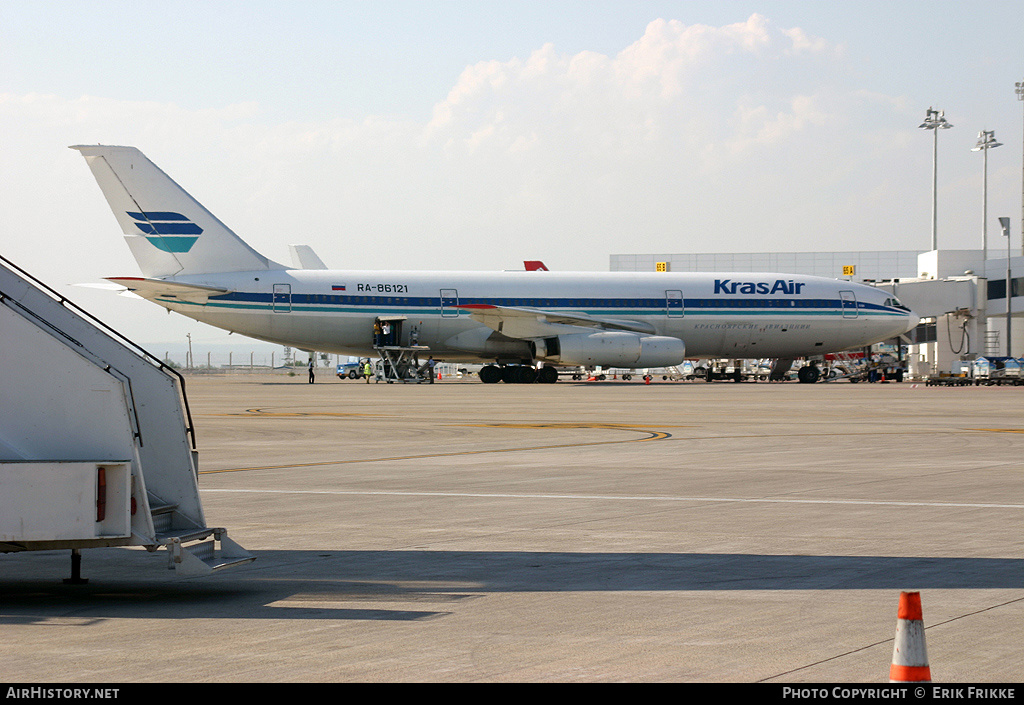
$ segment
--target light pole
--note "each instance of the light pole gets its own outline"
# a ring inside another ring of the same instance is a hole
[[[1000,217],[999,220],[1003,234],[1007,239],[1006,283],[1006,357],[1012,357],[1011,348],[1012,329],[1011,327],[1012,321],[1011,317],[1012,307],[1012,293],[1011,254],[1010,221],[1009,217]]]
[[[1002,145],[1002,143],[997,142],[994,137],[994,131],[984,131],[979,132],[977,145],[971,151],[982,151],[984,154],[983,181],[983,202],[982,229],[984,260],[988,260],[987,251],[987,156],[988,150]]]
[[[1022,166],[1022,217],[1021,221],[1022,247],[1024,247],[1024,166]],[[1015,82],[1015,92],[1019,101],[1024,101],[1024,82]]]
[[[919,128],[933,131],[933,180],[932,229],[931,250],[937,250],[937,136],[939,129],[948,129],[954,126],[944,119],[944,111],[936,111],[930,106],[926,113],[926,118]]]

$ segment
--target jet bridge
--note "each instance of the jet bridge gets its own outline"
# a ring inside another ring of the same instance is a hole
[[[175,371],[4,258],[0,257],[0,392],[5,403],[0,404],[0,552],[66,549],[72,550],[72,582],[80,581],[81,548],[142,545],[152,552],[165,548],[169,567],[184,575],[202,575],[255,558],[228,537],[225,529],[207,527],[200,500],[194,432],[185,394],[184,379]]]

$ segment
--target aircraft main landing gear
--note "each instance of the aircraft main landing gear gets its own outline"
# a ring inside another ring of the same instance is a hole
[[[509,384],[553,383],[558,381],[558,370],[548,364],[539,370],[531,365],[508,364],[506,365],[486,365],[479,371],[479,379],[486,384],[492,384],[500,381]]]

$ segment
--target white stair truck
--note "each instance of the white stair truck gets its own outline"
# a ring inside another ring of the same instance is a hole
[[[227,537],[225,529],[207,527],[200,500],[194,432],[184,392],[184,379],[176,372],[4,258],[0,257],[0,536],[0,552],[71,549],[73,582],[80,582],[81,549],[98,547],[143,546],[153,552],[165,547],[170,568],[185,576],[203,575],[256,558]]]

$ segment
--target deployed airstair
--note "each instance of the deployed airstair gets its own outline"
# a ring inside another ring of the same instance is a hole
[[[427,381],[425,375],[430,373],[419,360],[419,353],[429,353],[429,347],[423,346],[411,346],[407,347],[393,346],[379,346],[374,348],[380,357],[379,368],[379,377],[387,382],[418,383]]]
[[[194,431],[185,395],[184,379],[169,367],[4,258],[0,257],[0,434],[0,552],[66,549],[72,550],[72,582],[79,582],[82,548],[141,545],[151,551],[166,549],[169,567],[186,576],[203,575],[256,558],[227,537],[226,529],[207,527],[200,500]]]
[[[381,360],[377,364],[377,379],[388,382],[417,383],[425,381],[425,365],[421,364],[419,358],[420,353],[429,354],[429,347],[416,344],[418,336],[414,329],[403,335],[402,327],[406,320],[405,315],[379,316],[375,321],[374,334],[374,349]],[[407,338],[408,344],[404,345],[400,342]]]

